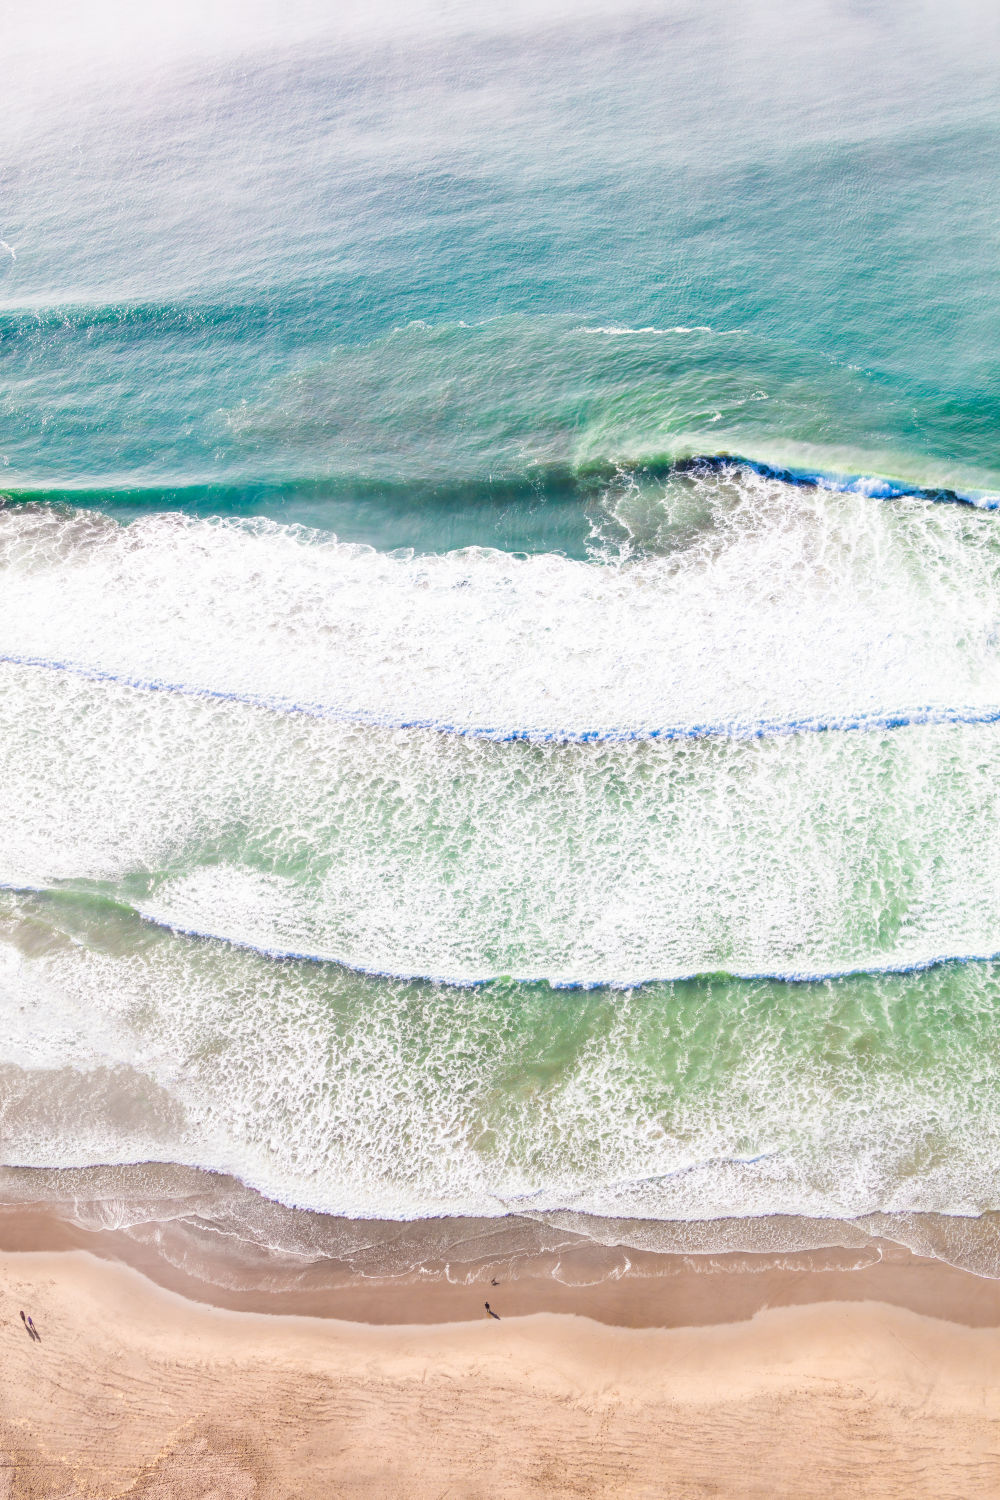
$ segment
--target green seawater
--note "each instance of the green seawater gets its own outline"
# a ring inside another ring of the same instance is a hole
[[[156,1157],[233,1171],[270,1196],[362,1218],[575,1211],[620,1218],[704,1219],[762,1213],[853,1218],[877,1212],[978,1213],[991,1206],[1000,1119],[996,1110],[998,1011],[994,965],[949,965],[915,976],[859,976],[818,985],[739,983],[722,976],[633,990],[572,992],[503,982],[467,989],[365,979],[338,967],[285,963],[144,928],[120,906],[66,895],[3,898],[3,932],[16,955],[21,999],[44,1000],[63,1027],[46,1042],[44,1071],[5,1072],[16,1122],[11,1157],[68,1093],[81,1033],[106,1054],[92,1088],[92,1113],[62,1165]],[[30,1051],[30,1015],[24,1013],[18,1040]]]

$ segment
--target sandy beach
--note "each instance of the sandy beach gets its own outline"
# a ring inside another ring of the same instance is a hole
[[[23,1497],[239,1500],[324,1496],[784,1496],[959,1497],[1000,1495],[1000,1326],[970,1326],[994,1315],[996,1285],[927,1261],[886,1267],[880,1284],[868,1273],[765,1272],[756,1296],[801,1304],[758,1308],[751,1317],[726,1322],[726,1305],[749,1273],[700,1275],[701,1287],[718,1292],[716,1322],[706,1321],[709,1302],[694,1307],[702,1327],[616,1327],[569,1310],[506,1316],[511,1299],[503,1285],[491,1294],[502,1321],[486,1317],[481,1288],[450,1288],[452,1318],[468,1303],[468,1321],[392,1325],[227,1310],[183,1298],[128,1267],[76,1249],[0,1255],[0,1326],[3,1330],[0,1496]],[[957,1319],[952,1323],[885,1301],[841,1299],[881,1291],[902,1301],[926,1298],[936,1285]],[[649,1303],[649,1282],[630,1277],[616,1289],[620,1305]],[[18,1314],[32,1315],[41,1339],[31,1339]],[[684,1302],[684,1278],[674,1282],[677,1314]]]

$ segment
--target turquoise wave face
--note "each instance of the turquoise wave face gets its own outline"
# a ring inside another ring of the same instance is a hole
[[[364,37],[295,6],[295,40],[219,34],[208,57],[176,31],[172,60],[124,54],[99,77],[71,58],[16,69],[0,202],[0,801],[0,1095],[8,1163],[46,1168],[162,1159],[231,1173],[279,1200],[342,1215],[579,1215],[689,1220],[738,1215],[977,1214],[998,1207],[996,1093],[1000,703],[998,137],[996,16],[967,0],[940,14],[871,14],[833,0],[785,10],[654,5],[615,22],[574,10],[528,18],[371,21]]]
[[[1000,475],[991,444],[996,409],[991,392],[944,399],[914,382],[860,370],[745,331],[598,325],[574,317],[502,318],[477,326],[412,324],[370,344],[338,346],[318,360],[261,384],[255,338],[241,343],[242,320],[193,320],[180,337],[167,314],[154,309],[139,317],[102,321],[72,313],[57,331],[16,319],[10,350],[22,343],[31,378],[10,387],[5,482],[10,499],[70,500],[111,510],[123,520],[168,507],[199,515],[259,515],[330,530],[348,540],[440,551],[472,544],[585,556],[607,528],[608,495],[630,491],[659,513],[665,477],[747,460],[761,470],[876,495],[920,493],[992,507],[1000,502]],[[37,402],[38,379],[68,388],[61,399]],[[143,367],[155,352],[158,363],[152,412]],[[200,409],[191,410],[191,387],[200,387]]]

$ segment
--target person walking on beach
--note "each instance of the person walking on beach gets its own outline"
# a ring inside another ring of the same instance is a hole
[[[20,1316],[27,1332],[33,1341],[40,1341],[40,1337],[37,1332],[30,1316],[26,1316],[25,1312],[21,1309]]]
[[[499,1315],[494,1312],[490,1306],[489,1302],[485,1302],[485,1309],[490,1317],[498,1321],[500,1320]]]

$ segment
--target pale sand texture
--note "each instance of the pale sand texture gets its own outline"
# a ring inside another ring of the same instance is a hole
[[[129,1270],[77,1253],[0,1256],[0,1344],[2,1348],[0,1498],[134,1496],[149,1500],[249,1500],[353,1496],[444,1497],[566,1496],[773,1497],[959,1497],[1000,1495],[1000,1330],[958,1326],[878,1303],[835,1303],[764,1311],[748,1322],[689,1329],[613,1329],[576,1316],[547,1314],[500,1321],[392,1327],[223,1311],[185,1301]],[[19,1320],[22,1306],[35,1317],[43,1343],[31,1342]]]

